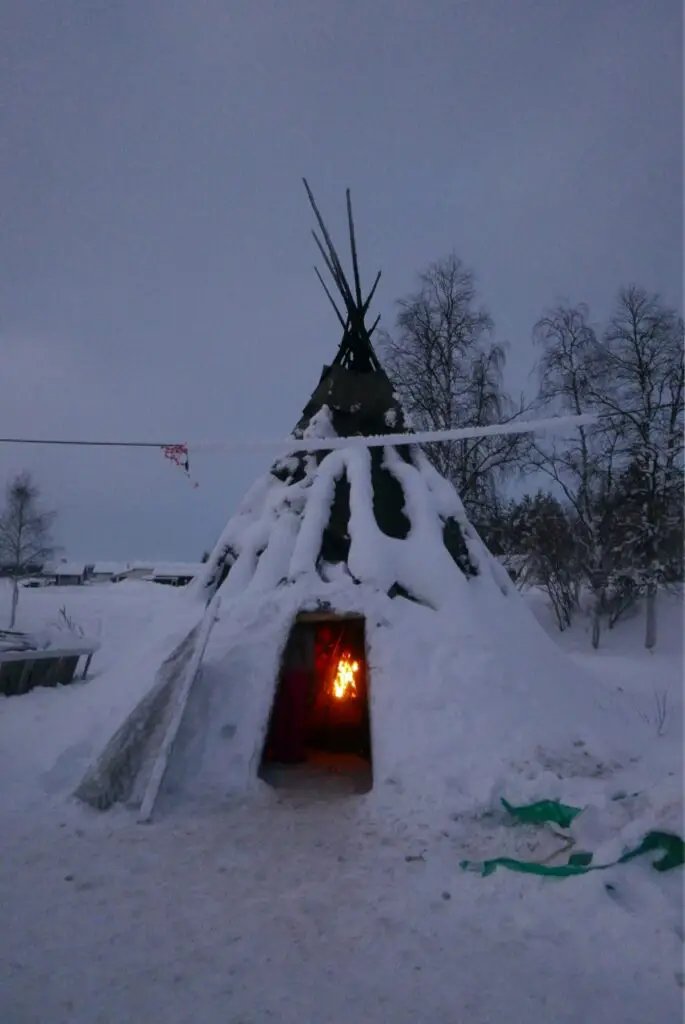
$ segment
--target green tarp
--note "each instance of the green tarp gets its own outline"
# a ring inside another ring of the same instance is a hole
[[[568,828],[574,819],[582,812],[582,808],[578,808],[562,804],[558,801],[548,800],[539,801],[532,804],[515,807],[502,798],[501,803],[509,813],[523,823],[530,824],[537,824],[554,823],[563,828]]]
[[[659,851],[662,855],[653,861],[653,867],[661,872],[670,870],[685,863],[685,844],[682,838],[671,833],[650,830],[636,848],[625,853],[617,860],[609,864],[592,864],[593,853],[579,852],[572,854],[565,865],[553,866],[506,857],[502,857],[481,861],[464,860],[459,863],[463,870],[475,872],[484,877],[493,874],[499,866],[518,872],[553,877],[566,877],[585,874],[593,870],[600,870],[629,861],[648,852]],[[554,823],[566,829],[581,812],[582,808],[569,807],[557,801],[546,800],[527,805],[516,807],[502,799],[502,804],[509,813],[523,823],[532,824]]]

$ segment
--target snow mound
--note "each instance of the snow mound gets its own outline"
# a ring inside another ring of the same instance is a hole
[[[622,768],[620,709],[583,671],[574,668],[533,618],[502,566],[491,556],[470,524],[455,489],[435,471],[418,447],[376,449],[377,456],[350,437],[348,446],[315,455],[306,452],[283,460],[253,486],[222,534],[203,575],[187,588],[187,598],[203,601],[219,590],[223,609],[206,653],[205,672],[191,699],[179,737],[180,760],[168,772],[173,791],[195,798],[258,787],[257,772],[284,646],[297,613],[317,608],[360,613],[366,620],[374,781],[368,804],[437,805],[457,811],[487,805],[516,789],[559,788],[573,779],[571,799]],[[336,435],[326,406],[309,421],[306,435],[326,439]],[[402,517],[403,527],[393,533],[378,506],[383,499]],[[336,559],[328,556],[326,542],[333,531]],[[340,503],[339,484],[345,482],[345,499]]]
[[[505,596],[488,576],[468,582],[469,602],[456,595],[438,611],[401,598],[391,599],[369,585],[351,585],[347,577],[328,584],[307,576],[264,597],[256,593],[227,599],[224,589],[221,614],[206,652],[202,677],[193,695],[179,738],[180,757],[169,773],[169,785],[177,796],[203,801],[261,787],[257,773],[283,648],[297,612],[324,607],[365,616],[370,695],[374,785],[365,800],[370,808],[407,812],[432,805],[445,815],[494,805],[501,795],[539,788],[543,796],[553,796],[549,789],[564,788],[566,798],[581,797],[621,767],[620,726],[622,713],[588,676],[575,669],[538,626],[515,593]]]

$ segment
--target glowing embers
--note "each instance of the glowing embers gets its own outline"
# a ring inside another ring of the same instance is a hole
[[[354,700],[358,697],[357,678],[360,666],[358,661],[353,659],[349,652],[345,652],[338,660],[330,691],[335,700]]]

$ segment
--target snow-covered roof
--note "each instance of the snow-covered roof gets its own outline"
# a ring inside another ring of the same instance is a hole
[[[196,576],[203,568],[203,563],[179,562],[156,562],[150,561],[115,562],[103,561],[93,563],[93,574],[98,575],[120,576],[132,573],[144,573],[151,577],[173,576]]]
[[[103,561],[104,562],[95,562],[93,566],[93,573],[97,575],[103,575],[107,574],[111,575],[115,575],[126,571],[128,567],[127,563]]]
[[[152,573],[152,577],[169,577],[196,576],[204,569],[204,563],[195,563],[175,562],[173,563],[156,563]]]
[[[50,567],[44,567],[44,573],[51,575],[67,575],[82,576],[85,571],[85,562],[65,561],[66,562],[52,563]]]
[[[138,576],[142,574],[148,574],[152,572],[152,563],[131,563],[125,564],[121,563],[117,568],[113,575],[118,578],[134,574]]]

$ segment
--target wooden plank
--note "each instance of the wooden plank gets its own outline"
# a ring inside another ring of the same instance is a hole
[[[27,649],[15,651],[0,651],[0,663],[22,661],[27,659],[36,660],[50,659],[64,657],[87,655],[93,655],[99,648],[99,644],[95,645],[75,645],[69,648],[48,648],[39,650],[35,649]]]
[[[13,695],[23,694],[38,686],[66,685],[73,681],[81,656],[86,655],[85,676],[93,656],[100,645],[92,645],[70,648],[0,652],[0,694]]]
[[[212,628],[217,619],[221,598],[216,594],[207,608],[196,643],[196,648],[185,670],[185,674],[178,692],[176,706],[153,766],[141,805],[140,811],[137,819],[139,823],[149,823],[154,812],[154,808],[168,765],[173,748],[192,688],[199,674],[199,670]]]
[[[31,672],[33,667],[33,661],[28,659],[27,659],[22,670],[17,687],[17,694],[23,694],[28,691]]]
[[[363,621],[365,617],[361,614],[356,612],[338,612],[321,610],[323,611],[304,611],[297,614],[295,621],[298,623],[320,623],[342,621]]]

